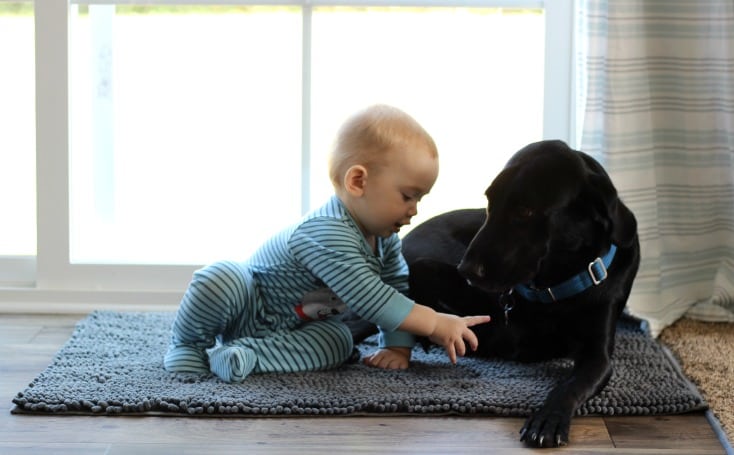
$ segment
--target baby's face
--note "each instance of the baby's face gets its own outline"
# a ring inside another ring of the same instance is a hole
[[[399,231],[401,227],[410,223],[412,217],[417,214],[417,204],[431,189],[438,177],[438,158],[434,156],[425,148],[406,150],[400,150],[390,154],[387,165],[370,173],[361,206],[359,217],[366,236],[387,237]]]

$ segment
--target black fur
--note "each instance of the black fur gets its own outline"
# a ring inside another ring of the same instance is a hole
[[[514,155],[486,191],[488,209],[464,209],[442,214],[418,226],[403,239],[403,251],[410,268],[411,297],[417,302],[434,308],[438,311],[462,315],[490,314],[492,322],[472,328],[479,338],[479,348],[473,355],[531,362],[557,358],[570,358],[575,363],[571,373],[548,394],[542,407],[527,419],[521,430],[521,439],[534,446],[547,447],[568,444],[571,419],[578,407],[605,386],[612,373],[611,361],[616,323],[626,304],[639,264],[639,246],[635,217],[619,198],[616,189],[601,165],[588,155],[571,149],[562,141],[541,141],[524,147]],[[532,283],[539,288],[553,286],[586,269],[589,263],[606,252],[612,242],[618,249],[605,281],[574,296],[552,303],[530,302],[510,290],[518,284]],[[369,332],[368,326],[352,323],[356,342]]]

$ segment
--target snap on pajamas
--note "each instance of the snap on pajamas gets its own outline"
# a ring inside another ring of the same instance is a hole
[[[276,235],[259,248],[247,262],[220,261],[196,271],[183,297],[172,327],[171,343],[164,359],[164,367],[171,372],[213,372],[227,382],[239,382],[252,372],[288,372],[322,370],[336,367],[351,357],[353,349],[352,336],[346,325],[332,317],[348,308],[380,327],[380,346],[413,346],[415,337],[397,329],[415,304],[405,295],[408,290],[408,269],[400,250],[400,240],[395,233],[387,238],[378,238],[376,251],[372,251],[355,222],[337,197],[333,196],[325,205],[305,216],[301,221]]]

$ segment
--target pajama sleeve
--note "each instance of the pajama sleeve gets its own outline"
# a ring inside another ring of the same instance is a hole
[[[393,332],[400,326],[414,306],[414,302],[391,285],[384,282],[381,275],[382,263],[365,249],[363,237],[353,226],[343,219],[324,217],[312,219],[302,224],[294,231],[289,240],[288,245],[294,258],[330,289],[351,309],[363,318],[377,325],[384,331]]]
[[[409,290],[408,271],[408,267],[401,251],[401,242],[397,234],[385,239],[383,244],[384,252],[383,269],[381,275],[384,282],[396,289],[404,295],[408,295]],[[399,330],[388,331],[381,327],[380,328],[379,344],[380,348],[393,346],[398,347],[408,347],[412,348],[415,345],[416,339],[414,335],[408,332]]]

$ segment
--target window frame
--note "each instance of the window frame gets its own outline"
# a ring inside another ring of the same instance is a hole
[[[85,311],[102,306],[123,307],[129,309],[167,307],[177,304],[196,266],[162,265],[72,264],[69,260],[69,57],[69,15],[71,4],[116,4],[125,2],[110,0],[50,0],[34,3],[35,27],[37,226],[37,257],[0,257],[0,311],[29,311],[32,307],[39,311]],[[310,54],[311,12],[314,7],[326,5],[353,6],[444,6],[544,8],[546,21],[544,104],[543,138],[560,138],[573,145],[575,134],[572,60],[573,54],[573,0],[460,0],[336,0],[328,1],[294,0],[275,1],[269,0],[176,0],[176,4],[219,4],[297,5],[303,8],[303,54],[304,58],[302,112],[302,211],[309,209],[310,99]],[[147,4],[166,4],[166,0],[147,0]]]

